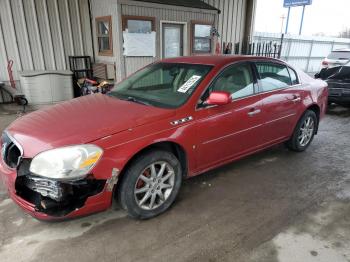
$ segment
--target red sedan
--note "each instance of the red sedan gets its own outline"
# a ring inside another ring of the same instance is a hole
[[[9,194],[16,203],[36,218],[50,220],[76,217],[107,209],[115,197],[130,216],[143,219],[154,217],[168,209],[178,194],[183,179],[188,178],[283,142],[293,151],[304,151],[310,144],[317,132],[320,120],[325,114],[328,93],[326,83],[312,78],[281,61],[262,57],[218,56],[199,56],[168,59],[147,66],[115,86],[109,95],[96,94],[75,99],[27,115],[17,120],[2,134],[0,172],[8,188]]]

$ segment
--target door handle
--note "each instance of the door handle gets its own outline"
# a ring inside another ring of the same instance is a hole
[[[249,113],[248,111],[248,115],[252,117],[253,116],[260,113],[262,111],[259,109],[254,109],[256,108],[252,109]]]
[[[296,102],[294,103],[299,102],[301,101],[301,98],[299,97],[300,96],[294,95],[292,100],[290,101]]]

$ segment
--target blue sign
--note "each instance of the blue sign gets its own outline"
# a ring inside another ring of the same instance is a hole
[[[301,6],[306,5],[310,5],[312,4],[312,0],[284,0],[284,2],[283,6],[286,7]]]

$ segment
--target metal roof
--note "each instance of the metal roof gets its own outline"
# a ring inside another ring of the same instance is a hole
[[[216,10],[219,14],[220,12],[220,10],[200,0],[136,0],[134,1],[144,2],[155,3],[159,4],[170,5],[186,7],[202,9],[211,10]]]

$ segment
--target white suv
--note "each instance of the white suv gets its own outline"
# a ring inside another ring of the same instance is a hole
[[[331,52],[322,62],[322,68],[331,68],[333,67],[345,65],[350,59],[350,49],[339,49]]]

